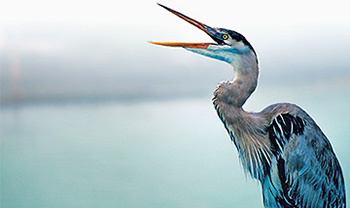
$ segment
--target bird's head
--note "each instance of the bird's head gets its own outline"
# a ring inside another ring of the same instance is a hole
[[[223,61],[227,62],[235,67],[235,63],[240,55],[247,55],[256,57],[255,51],[251,45],[244,36],[239,33],[232,30],[225,29],[221,28],[216,28],[208,26],[200,22],[186,16],[174,10],[160,4],[159,5],[167,10],[172,13],[193,25],[203,31],[211,37],[216,43],[195,43],[173,42],[149,42],[151,43],[159,45],[175,47],[182,47],[190,51],[209,57]]]

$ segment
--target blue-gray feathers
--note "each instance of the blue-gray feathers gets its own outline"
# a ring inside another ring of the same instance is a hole
[[[266,175],[262,182],[264,201],[266,207],[322,207],[330,207],[334,208],[345,207],[345,196],[344,183],[341,169],[339,164],[328,141],[319,128],[310,128],[310,124],[298,116],[294,116],[287,113],[282,113],[273,118],[272,122],[268,129],[272,147],[272,151],[275,156],[275,160],[271,165],[269,174]]]

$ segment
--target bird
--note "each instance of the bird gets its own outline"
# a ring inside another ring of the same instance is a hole
[[[226,62],[232,66],[234,71],[233,79],[219,83],[213,94],[212,102],[216,111],[238,152],[239,158],[245,172],[258,181],[262,188],[262,200],[265,208],[314,208],[318,207],[341,208],[346,207],[345,185],[341,166],[333,150],[330,142],[315,121],[300,107],[295,104],[287,103],[279,103],[271,105],[259,112],[248,112],[243,109],[244,104],[257,87],[259,71],[259,65],[256,51],[243,35],[233,30],[208,26],[168,7],[158,4],[160,6],[203,31],[213,39],[215,43],[156,42],[150,41],[150,43],[163,46],[180,47],[195,53]]]

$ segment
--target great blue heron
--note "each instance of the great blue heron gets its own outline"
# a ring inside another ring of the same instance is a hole
[[[159,45],[181,47],[196,53],[226,62],[233,66],[235,73],[233,80],[221,82],[214,91],[213,102],[215,108],[229,135],[237,148],[244,170],[250,173],[252,177],[260,181],[262,187],[263,201],[265,207],[308,207],[312,208],[325,207],[346,207],[344,181],[341,168],[329,141],[315,122],[307,113],[295,104],[285,103],[274,104],[257,113],[245,112],[242,107],[246,101],[256,88],[259,73],[257,55],[252,46],[243,35],[231,30],[210,27],[165,6],[158,4],[162,7],[207,33],[216,43],[190,43],[150,42]]]

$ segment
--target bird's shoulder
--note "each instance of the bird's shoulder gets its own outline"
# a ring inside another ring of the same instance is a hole
[[[302,108],[295,104],[289,103],[277,103],[272,105],[271,105],[262,110],[261,113],[265,117],[272,122],[273,119],[277,116],[281,114],[289,114],[295,117],[299,117],[306,121],[310,121],[312,120],[311,118]]]
[[[320,154],[325,151],[333,152],[331,145],[329,141],[321,129],[311,117],[300,107],[294,104],[288,103],[279,103],[266,107],[261,113],[265,118],[267,122],[267,132],[272,145],[275,145],[276,155],[281,153],[287,143],[290,148],[296,148],[296,142],[303,142],[306,146],[302,148],[311,148],[315,151]],[[283,151],[291,150],[292,149],[287,149]]]
[[[320,128],[317,124],[308,113],[296,104],[288,103],[278,103],[269,106],[264,109],[260,113],[260,115],[265,118],[267,128],[270,139],[279,140],[284,143],[289,141],[291,137],[296,138],[304,138],[311,142],[317,142],[326,143],[322,145],[326,145],[331,146],[328,140]]]
[[[294,135],[301,135],[305,133],[306,126],[311,121],[312,123],[312,118],[302,109],[298,106],[294,104],[288,103],[279,103],[277,104],[271,105],[265,108],[260,114],[266,119],[267,131],[269,135],[269,139],[271,140],[272,149],[274,150],[274,154],[276,155],[281,153],[283,149],[285,144],[289,142],[290,138]]]

